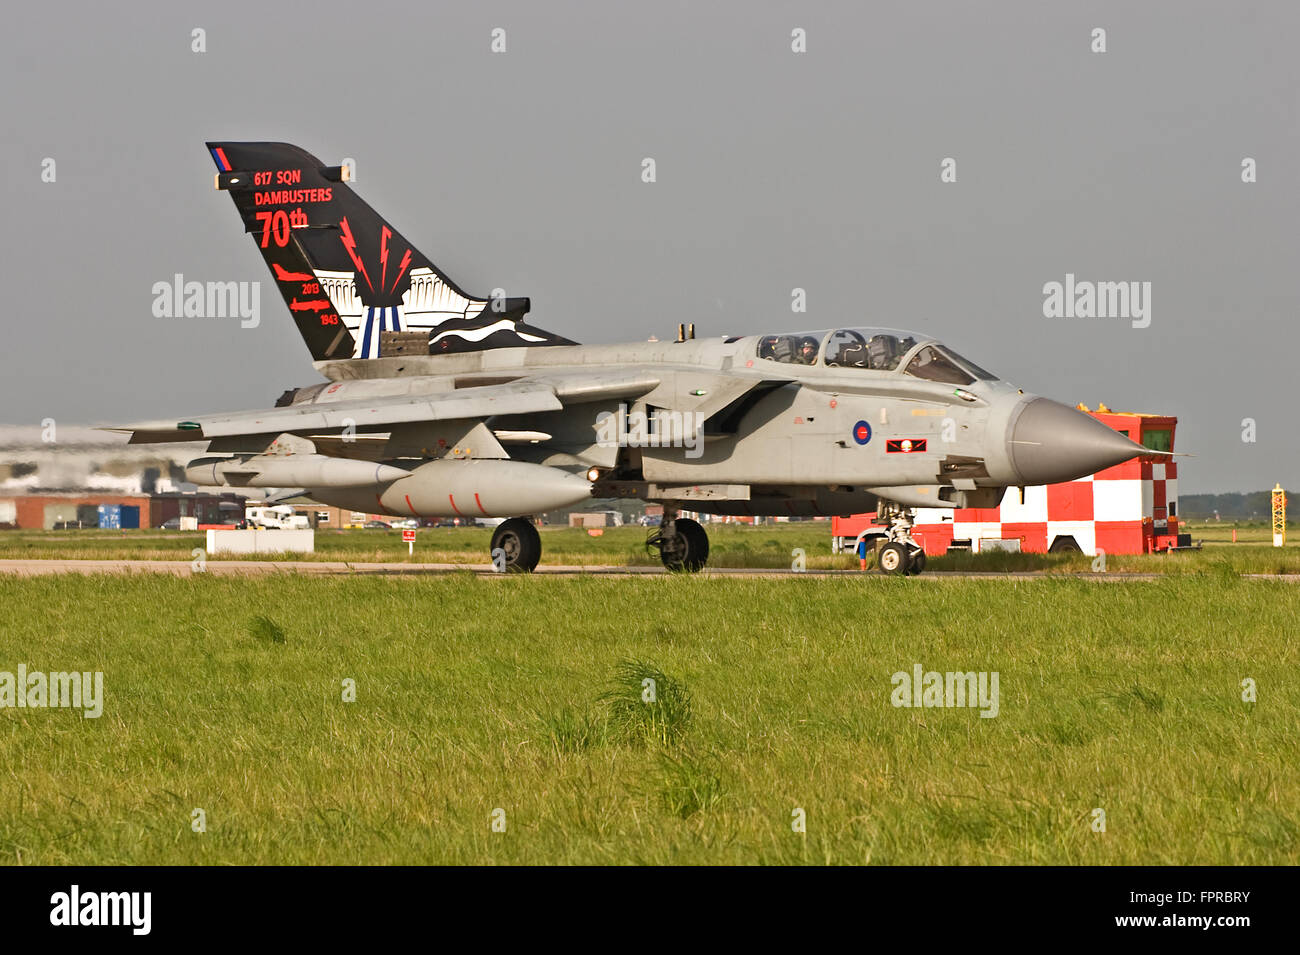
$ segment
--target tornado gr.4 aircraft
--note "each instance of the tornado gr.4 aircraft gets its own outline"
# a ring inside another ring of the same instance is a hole
[[[708,539],[699,522],[678,516],[681,510],[729,515],[844,515],[873,510],[891,527],[877,563],[887,573],[917,573],[925,556],[911,536],[911,507],[995,507],[1005,488],[1073,480],[1150,451],[1073,408],[1019,390],[931,337],[917,332],[862,327],[698,339],[681,329],[677,340],[584,346],[526,323],[529,299],[469,295],[356,195],[344,166],[329,166],[292,144],[209,142],[218,189],[227,192],[269,268],[324,382],[286,391],[270,408],[131,424],[131,443],[207,439],[210,455],[190,464],[187,479],[202,485],[274,489],[357,511],[416,517],[503,517],[490,546],[508,570],[532,571],[540,561],[541,541],[530,516],[597,498],[628,498],[664,504],[664,520],[648,539],[669,569],[699,570],[707,563]]]

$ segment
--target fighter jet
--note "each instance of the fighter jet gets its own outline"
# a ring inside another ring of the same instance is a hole
[[[216,189],[226,192],[264,259],[323,381],[285,391],[272,407],[126,425],[132,443],[207,440],[209,456],[191,462],[186,478],[200,485],[271,489],[358,511],[408,517],[504,517],[489,545],[499,570],[533,571],[542,553],[532,516],[602,497],[662,503],[665,517],[647,540],[670,570],[698,571],[706,565],[710,545],[704,527],[681,512],[729,515],[846,515],[874,510],[890,528],[876,565],[888,574],[920,573],[926,556],[911,534],[911,507],[995,507],[1006,488],[1074,480],[1150,451],[1073,408],[1023,391],[924,333],[867,327],[700,338],[684,323],[673,341],[583,345],[526,323],[529,299],[466,293],[356,194],[346,166],[327,166],[301,148],[281,143],[212,142]]]

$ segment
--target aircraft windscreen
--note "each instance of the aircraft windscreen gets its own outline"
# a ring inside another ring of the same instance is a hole
[[[906,373],[923,379],[945,383],[964,385],[972,385],[977,377],[987,380],[997,380],[995,376],[943,346],[932,342],[920,349],[912,358],[905,369]]]
[[[977,377],[984,380],[993,381],[999,380],[998,376],[984,369],[945,345],[941,347],[946,351],[945,352]]]
[[[916,377],[938,382],[962,385],[974,384],[974,377],[956,364],[933,345],[927,345],[918,351],[908,364],[905,372]]]

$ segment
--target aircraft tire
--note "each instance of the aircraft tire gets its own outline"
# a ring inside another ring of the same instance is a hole
[[[923,572],[926,565],[926,556],[924,550],[918,550],[910,556],[910,560],[908,574],[913,575],[918,575]]]
[[[877,560],[878,569],[883,573],[901,575],[906,575],[909,571],[910,561],[907,549],[904,545],[894,542],[886,544],[880,549]]]
[[[661,559],[665,567],[671,571],[699,572],[706,565],[709,551],[709,543],[706,531],[698,522],[687,518],[679,518],[674,521],[674,533],[672,539],[676,542],[674,547],[660,549]]]
[[[532,521],[526,518],[513,518],[505,521],[494,530],[490,546],[490,555],[500,549],[505,553],[506,572],[526,573],[534,571],[540,560],[542,547],[539,534]]]
[[[1053,542],[1048,553],[1059,554],[1073,554],[1082,553],[1082,549],[1073,536],[1058,536]]]

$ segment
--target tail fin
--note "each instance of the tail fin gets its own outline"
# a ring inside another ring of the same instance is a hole
[[[346,167],[328,167],[303,149],[284,143],[207,143],[218,170],[215,186],[230,193],[243,220],[245,232],[252,234],[315,361],[407,354],[437,354],[505,347],[575,344],[568,340],[523,323],[530,304],[527,298],[482,298],[465,293],[347,186]]]

